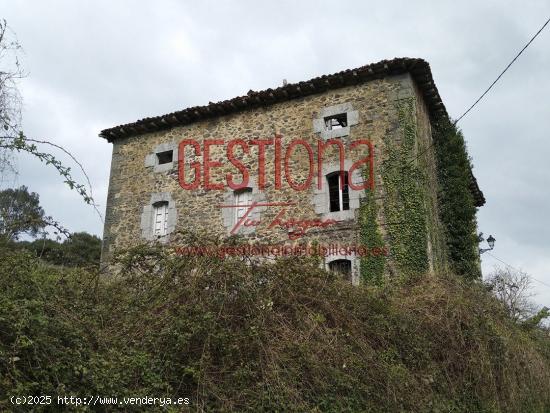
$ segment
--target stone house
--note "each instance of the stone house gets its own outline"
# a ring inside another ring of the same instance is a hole
[[[425,189],[418,201],[421,206],[425,230],[418,233],[422,253],[426,255],[430,272],[447,265],[437,253],[442,247],[444,236],[438,216],[437,182],[432,143],[432,126],[439,118],[448,117],[432,77],[428,63],[420,59],[396,58],[337,73],[262,91],[249,91],[245,96],[149,118],[103,130],[100,135],[113,144],[112,158],[101,262],[108,264],[114,250],[129,247],[143,241],[177,243],[177,232],[189,230],[205,232],[220,237],[238,234],[251,245],[301,245],[305,244],[358,246],[362,244],[361,206],[370,199],[377,208],[374,219],[384,245],[383,254],[388,254],[387,272],[392,272],[392,233],[387,225],[401,225],[392,221],[386,202],[394,191],[382,166],[392,155],[392,148],[405,148],[403,107],[409,108],[409,122],[414,128],[413,140],[403,161],[414,165],[422,174]],[[325,265],[359,283],[361,262],[356,253],[337,249],[325,258]],[[471,190],[476,206],[483,206],[484,198],[472,173]],[[407,211],[407,205],[397,200],[396,209]]]

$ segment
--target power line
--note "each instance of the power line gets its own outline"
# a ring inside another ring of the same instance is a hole
[[[491,84],[473,104],[452,124],[455,125],[473,109],[493,87],[500,79],[504,74],[515,62],[520,56],[530,45],[535,39],[544,29],[550,22],[550,18],[548,18],[544,24],[516,55],[505,68]],[[421,155],[425,154],[433,147],[435,143],[434,138],[425,149],[419,152],[419,153],[406,163],[407,164],[411,163],[419,159]],[[430,164],[436,160],[430,159]],[[497,260],[499,258],[493,257]]]
[[[521,272],[523,272],[522,271],[518,269],[507,263],[501,259],[497,257],[490,252],[487,251],[486,253],[495,259],[499,261],[508,267],[516,271]],[[530,275],[529,276],[530,278],[539,283],[548,287],[550,287],[550,284],[548,284],[542,281],[537,279],[534,277]]]
[[[535,39],[544,29],[550,21],[549,17],[544,24],[526,44],[512,60],[499,75],[483,93],[457,120],[452,123],[455,125],[473,109],[493,87],[500,79],[504,74],[515,62],[520,56],[530,45]],[[415,161],[422,155],[429,151],[434,145],[435,142],[432,138],[432,142],[422,151],[417,154],[411,161]]]
[[[514,63],[544,29],[550,21],[549,17],[544,24],[526,44],[491,84],[473,104],[455,121],[452,123],[455,125],[473,109],[493,87],[501,78],[504,74]],[[432,139],[429,145],[422,151],[417,154],[410,162],[417,160],[422,155],[431,149],[434,145],[435,141]],[[522,271],[512,266],[489,252],[486,252],[492,257],[507,266],[519,272]],[[543,285],[550,288],[550,285],[530,275],[530,278]],[[389,223],[388,225],[398,225],[402,223]]]
[[[487,94],[521,55],[531,44],[535,39],[545,28],[550,22],[550,19],[549,17],[542,26],[517,54],[491,84],[471,106],[453,123],[455,125],[471,111]],[[432,138],[432,141],[423,151],[419,152],[413,160],[418,159],[422,155],[431,149],[435,142]],[[517,271],[521,271],[507,263],[489,252],[487,252],[490,256],[499,261],[505,265]],[[530,276],[533,280],[541,284],[550,288],[550,284],[548,284],[531,276]]]
[[[483,93],[454,123],[455,125],[479,103],[482,99],[493,87],[500,79],[504,74],[515,62],[519,57],[529,46],[548,24],[550,22],[550,17],[544,24],[529,41],[512,60],[499,75]]]

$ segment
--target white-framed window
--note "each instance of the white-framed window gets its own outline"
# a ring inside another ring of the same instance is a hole
[[[342,172],[344,175],[343,184],[342,186],[341,171],[337,171],[327,175],[326,178],[328,187],[329,197],[329,211],[332,212],[348,210],[350,209],[349,195],[348,176],[348,172]]]
[[[237,208],[234,208],[235,213],[234,214],[234,223],[236,223],[244,216],[246,212],[249,208],[252,201],[252,188],[244,188],[238,190],[234,192],[234,204]]]
[[[168,234],[168,201],[161,201],[153,204],[153,233],[154,237],[162,237]]]
[[[347,281],[352,282],[352,265],[351,260],[347,259],[338,259],[331,261],[328,265],[330,271],[340,275],[344,279]]]

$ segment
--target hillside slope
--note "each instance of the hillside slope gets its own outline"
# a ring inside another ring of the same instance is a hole
[[[455,277],[424,278],[406,282],[398,280],[378,288],[354,287],[319,269],[316,260],[281,260],[271,264],[247,263],[238,260],[198,257],[182,259],[154,249],[137,248],[121,262],[122,277],[114,279],[83,269],[63,269],[45,265],[25,253],[0,252],[0,411],[19,411],[9,401],[9,396],[25,394],[180,397],[190,397],[189,411],[457,412],[541,412],[550,411],[550,341],[547,331],[516,325],[480,284],[459,282]],[[103,406],[101,411],[118,411],[116,407]]]

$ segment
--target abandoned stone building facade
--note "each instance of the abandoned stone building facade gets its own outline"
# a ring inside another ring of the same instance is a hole
[[[429,261],[429,271],[447,265],[436,253],[445,240],[437,212],[436,174],[431,147],[433,120],[447,115],[427,63],[420,59],[403,58],[381,62],[334,74],[259,92],[251,91],[244,96],[106,129],[99,135],[113,144],[113,148],[102,255],[102,263],[108,263],[114,251],[147,241],[169,243],[177,242],[175,235],[180,231],[197,231],[221,237],[237,234],[251,244],[274,245],[294,245],[306,243],[361,245],[361,205],[369,199],[377,205],[375,221],[389,256],[387,270],[391,272],[392,240],[387,225],[400,225],[386,216],[384,204],[390,195],[389,180],[381,171],[381,166],[391,155],[390,147],[403,144],[403,114],[400,108],[409,107],[414,127],[414,143],[410,151],[410,160],[423,171],[427,188],[422,198],[426,229],[422,244]],[[354,283],[359,283],[361,259],[344,251],[325,257],[326,265],[349,276]],[[483,204],[483,197],[472,174],[472,191],[478,207]],[[303,222],[318,223],[300,234]]]

